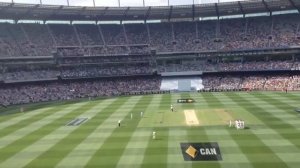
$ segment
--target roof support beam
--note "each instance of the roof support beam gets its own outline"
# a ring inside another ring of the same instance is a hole
[[[121,22],[125,19],[126,19],[127,14],[130,8],[131,7],[127,7],[123,14],[123,18],[122,18]]]
[[[170,6],[169,14],[168,19],[169,22],[172,16],[173,6]]]
[[[216,2],[215,4],[215,8],[218,19],[219,19],[220,15],[219,14],[218,4]]]
[[[3,12],[11,7],[15,6],[14,5],[14,3],[12,3],[8,5],[1,8],[0,11],[1,12]]]
[[[262,0],[262,2],[266,9],[270,14],[271,17],[272,13],[272,12],[265,1],[266,0]]]
[[[82,15],[82,14],[86,9],[86,7],[82,7],[80,11],[79,10],[78,15]]]
[[[243,14],[243,16],[244,18],[246,14],[244,10],[242,5],[241,4],[239,0],[238,3],[240,9]]]
[[[37,5],[36,5],[33,7],[27,10],[26,13],[25,12],[23,16],[25,17],[29,15],[32,11],[40,6],[38,3]]]
[[[192,8],[192,19],[194,22],[195,18],[195,5],[193,3]]]
[[[100,16],[100,14],[96,16],[97,18],[97,22],[102,19],[101,18],[102,16],[103,18],[106,13],[109,7],[105,7],[105,8],[102,13]]]
[[[293,0],[288,0],[293,7],[298,10],[299,14],[300,12],[300,8],[296,6]]]
[[[109,8],[110,7],[105,7],[105,9],[103,13],[102,12],[102,16],[106,14],[106,13]]]
[[[48,15],[48,17],[44,20],[47,20],[58,14],[61,10],[61,8],[62,10],[64,6],[62,5],[60,6],[59,7],[59,8],[53,10],[52,13],[53,14]]]
[[[144,19],[145,24],[148,19],[150,15],[151,10],[151,6],[149,6],[147,10],[144,18]]]

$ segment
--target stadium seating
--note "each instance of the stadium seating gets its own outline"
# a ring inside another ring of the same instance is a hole
[[[147,78],[143,77],[144,78],[126,78],[94,80],[88,81],[64,82],[49,82],[37,84],[26,84],[15,86],[8,85],[0,88],[0,104],[5,105],[20,104],[36,102],[56,100],[65,100],[78,98],[91,97],[108,96],[119,95],[123,93],[141,91],[158,91],[160,86],[160,78],[151,77]]]
[[[299,81],[300,83],[299,75],[263,75],[241,76],[232,76],[228,75],[226,76],[211,76],[203,78],[203,83],[206,89],[216,89],[229,90],[236,89],[257,90],[274,90],[281,91],[286,89],[291,90],[299,90],[300,88]]]
[[[220,52],[277,48],[285,48],[299,46],[300,42],[299,35],[297,28],[299,24],[297,20],[298,15],[291,14],[269,17],[254,17],[243,19],[232,19],[200,21],[185,21],[154,23],[108,24],[97,25],[93,24],[36,24],[22,23],[18,24],[0,23],[0,58],[5,61],[0,65],[2,85],[0,89],[0,104],[15,104],[53,100],[68,99],[91,96],[111,95],[144,90],[159,90],[161,78],[153,76],[166,72],[199,71],[210,74],[202,76],[204,89],[222,89],[281,90],[285,89],[296,90],[300,88],[298,84],[300,76],[286,73],[282,75],[260,74],[234,75],[225,73],[239,72],[274,71],[296,71],[300,69],[300,64],[297,58],[289,57],[252,58],[224,60],[207,58],[179,60],[180,58],[161,61],[159,55],[154,57],[152,51],[161,54],[196,52],[207,52],[220,51]],[[30,63],[14,67],[13,62],[14,57],[33,59]],[[128,81],[123,79],[96,80],[92,78],[113,77],[121,76],[142,76]],[[64,80],[90,78],[89,82],[77,82],[65,83],[58,79]],[[46,66],[35,59],[48,57],[52,59],[52,63]],[[31,83],[11,85],[4,83],[14,83],[38,81],[50,81],[54,82]],[[225,74],[211,74],[220,72]]]
[[[171,64],[159,65],[158,67],[158,71],[161,72],[169,72],[196,71],[201,71],[205,72],[214,71],[250,71],[271,70],[289,70],[298,68],[299,66],[298,67],[299,62],[291,61],[292,60],[288,60],[284,61],[259,61],[231,62],[227,62],[213,63],[202,61],[189,61],[183,62],[180,64]]]
[[[229,50],[252,49],[279,47],[299,46],[300,42],[297,30],[297,15],[291,14],[289,15],[281,15],[270,17],[258,17],[243,19],[226,19],[218,21],[185,22],[163,23],[133,24],[105,24],[107,25],[79,24],[72,25],[64,24],[49,24],[45,25],[39,24],[12,24],[4,23],[0,24],[0,56],[4,57],[11,56],[32,56],[51,55],[51,51],[57,46],[80,46],[84,48],[89,48],[96,45],[106,48],[105,50],[98,50],[93,54],[119,54],[130,53],[129,45],[148,45],[140,50],[149,50],[149,47],[154,48],[159,52],[205,51],[210,50],[220,50],[225,51]],[[88,53],[91,50],[83,50]]]

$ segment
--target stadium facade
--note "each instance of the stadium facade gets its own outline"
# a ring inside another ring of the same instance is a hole
[[[14,21],[14,23],[0,23],[0,65],[1,75],[0,104],[6,105],[55,100],[127,94],[139,94],[168,92],[172,90],[180,90],[177,86],[195,86],[184,89],[203,91],[236,90],[299,90],[299,84],[300,21],[299,17],[300,1],[292,0],[255,0],[249,1],[171,6],[129,7],[87,7],[32,4],[0,3],[0,19]],[[30,23],[22,23],[22,20],[41,20],[44,24]],[[88,21],[93,24],[74,24],[76,21]],[[55,24],[50,24],[51,21],[59,21]],[[66,20],[69,24],[63,24]],[[162,89],[163,83],[166,87]],[[139,21],[143,23],[133,23]]]

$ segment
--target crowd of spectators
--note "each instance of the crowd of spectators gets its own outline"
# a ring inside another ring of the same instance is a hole
[[[97,79],[81,81],[60,81],[30,84],[23,84],[3,85],[0,89],[0,104],[4,105],[19,104],[35,102],[58,100],[63,100],[88,97],[108,96],[119,95],[123,93],[134,92],[157,91],[160,89],[161,79],[157,77],[128,77],[124,78],[117,78]],[[205,76],[201,79],[203,80],[204,89],[217,89],[230,90],[235,89],[258,90],[300,90],[300,75],[281,75],[277,76],[257,75],[255,76]]]
[[[245,77],[243,80],[242,85],[241,83],[240,88],[245,88],[255,90],[259,89],[263,89],[267,78],[264,76],[252,76],[248,77]]]
[[[171,24],[167,23],[157,23],[153,24],[149,24],[148,26],[149,28],[150,40],[150,46],[154,48],[159,52],[169,52],[173,51],[172,35],[172,31]]]
[[[281,15],[270,17],[258,17],[242,19],[234,19],[214,20],[191,22],[182,22],[135,24],[105,24],[101,25],[87,24],[75,24],[71,25],[67,24],[23,24],[25,23],[16,24],[0,23],[0,56],[38,56],[51,55],[51,51],[56,49],[57,46],[64,47],[70,46],[82,48],[83,55],[107,54],[110,55],[118,54],[141,53],[148,53],[150,48],[154,48],[159,52],[205,51],[210,50],[221,50],[260,49],[264,48],[300,46],[300,37],[297,28],[299,24],[297,20],[298,15],[291,14],[287,15]],[[134,45],[142,45],[145,47],[129,48]],[[95,46],[96,50],[91,51]]]
[[[0,66],[0,78],[2,81],[9,82],[9,83],[26,81],[28,82],[33,81],[54,80],[59,76],[59,71],[56,67],[55,64],[26,64],[18,63],[20,64],[15,64],[11,63],[13,64]]]
[[[100,56],[90,57],[83,57],[85,58],[79,57],[71,57],[73,58],[67,57],[59,58],[59,64],[94,64],[113,63],[124,63],[143,62],[147,62],[151,61],[152,58],[148,55],[130,55],[128,56],[104,56],[98,57]]]
[[[37,56],[44,56],[51,55],[53,50],[53,47],[51,46],[55,46],[54,42],[52,39],[52,37],[48,30],[46,25],[36,24],[20,24],[24,31],[24,35],[26,33],[27,36],[31,43],[31,46],[34,47]],[[17,55],[13,55],[11,56],[15,56]]]
[[[206,90],[207,89],[236,89],[257,90],[290,90],[299,90],[300,88],[300,75],[279,75],[273,76],[263,75],[257,76],[259,75],[256,75],[252,76],[214,76],[204,77],[203,80],[203,84]]]
[[[205,89],[238,89],[240,87],[241,81],[242,81],[240,77],[230,76],[208,76],[203,78],[203,84]]]
[[[123,55],[135,55],[139,54],[148,55],[150,54],[150,50],[148,46],[142,45],[137,45],[133,46],[93,46],[79,47],[81,46],[73,47],[59,47],[56,51],[60,54],[58,55],[66,57],[71,56],[104,56]]]
[[[5,81],[30,81],[50,79],[54,79],[60,76],[63,78],[91,78],[95,77],[118,76],[150,75],[157,71],[158,73],[165,72],[175,72],[194,71],[213,72],[236,71],[258,71],[291,70],[295,70],[299,69],[299,62],[285,61],[248,62],[242,63],[238,62],[224,63],[211,63],[204,61],[186,61],[181,64],[173,64],[157,65],[153,64],[152,56],[147,56],[131,55],[132,56],[87,57],[83,59],[79,57],[74,57],[70,58],[66,57],[57,59],[57,66],[53,64],[52,66],[44,67],[36,65],[32,65],[24,69],[20,68],[9,70],[1,70],[1,79]],[[219,87],[223,87],[220,83]]]
[[[31,81],[44,80],[57,79],[57,78],[59,75],[59,71],[54,69],[36,69],[34,70],[20,70],[8,72],[3,73],[2,75],[2,79],[7,82],[22,81]]]
[[[49,28],[50,32],[54,37],[55,42],[57,46],[79,46],[81,41],[80,40],[78,36],[76,36],[76,32],[73,30],[75,30],[73,25],[63,24],[49,24]]]
[[[86,78],[114,76],[122,76],[143,75],[151,75],[153,71],[150,65],[145,63],[145,64],[122,65],[118,64],[113,66],[96,66],[98,65],[92,66],[81,66],[63,67],[61,70],[61,77],[64,78]]]
[[[157,66],[151,64],[151,50],[155,49],[159,52],[173,52],[192,51],[257,49],[275,47],[281,47],[300,46],[298,15],[280,15],[271,17],[258,17],[242,19],[233,19],[192,22],[182,22],[135,24],[82,25],[54,24],[28,24],[22,23],[18,24],[0,23],[0,57],[29,56],[50,56],[55,49],[57,53],[57,65],[49,68],[13,69],[0,68],[0,80],[5,82],[30,81],[63,78],[87,78],[120,76],[151,75],[154,71],[163,72],[201,71],[207,72],[227,71],[294,70],[300,70],[300,61],[278,60],[225,62],[199,61],[195,60],[178,63],[165,61],[160,62]],[[58,81],[39,84],[3,85],[0,89],[0,103],[5,105],[54,100],[58,100],[109,95],[117,95],[124,92],[159,90],[160,79],[153,77],[148,78],[111,79],[71,82],[62,82]],[[287,89],[291,90],[300,88],[300,76],[278,75],[280,76],[253,75],[255,76],[203,76],[203,85],[209,89],[265,89],[276,90]]]
[[[251,61],[253,62],[249,62],[237,63],[239,62],[231,63],[219,63],[217,64],[218,68],[217,67],[218,71],[248,71],[267,70],[290,70],[292,69],[295,62],[293,61]]]
[[[86,25],[82,24],[76,24],[74,26],[78,34],[80,39],[83,46],[103,46],[104,44],[103,38],[102,37],[99,31],[99,27],[97,25],[91,24]]]
[[[7,106],[7,105],[18,104],[47,101],[58,100],[65,100],[79,98],[89,97],[108,96],[119,95],[123,93],[132,92],[156,91],[159,90],[160,84],[160,78],[151,77],[149,78],[130,78],[122,79],[124,78],[99,80],[70,82],[55,82],[39,84],[8,85],[0,88],[0,104]]]
[[[188,62],[183,62],[179,64],[170,63],[162,65],[158,65],[157,68],[159,72],[172,72],[193,71],[201,71],[205,72],[216,71],[249,71],[270,70],[298,70],[300,66],[298,61],[262,61],[240,62],[226,62],[212,63],[204,61],[190,61]]]
[[[128,24],[124,25],[125,30],[127,38],[128,38],[128,44],[149,44],[149,41],[147,28],[145,24]]]
[[[187,61],[183,62],[181,64],[167,63],[163,65],[158,65],[157,68],[158,72],[175,72],[192,71],[215,71],[217,70],[217,66],[214,64],[209,63],[205,61]]]

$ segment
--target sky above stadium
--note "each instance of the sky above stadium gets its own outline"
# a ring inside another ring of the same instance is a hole
[[[168,4],[173,5],[178,5],[193,4],[193,2],[196,4],[207,3],[226,2],[235,1],[239,1],[237,0],[144,0],[145,2],[145,6],[167,6]],[[46,4],[67,5],[67,0],[0,0],[0,2],[10,2],[14,1],[16,3],[23,3],[38,4],[42,1],[42,4]],[[94,0],[96,6],[119,6],[119,4],[118,0]],[[93,6],[93,0],[69,0],[69,5],[74,6]],[[143,0],[120,0],[120,6],[143,6]]]

